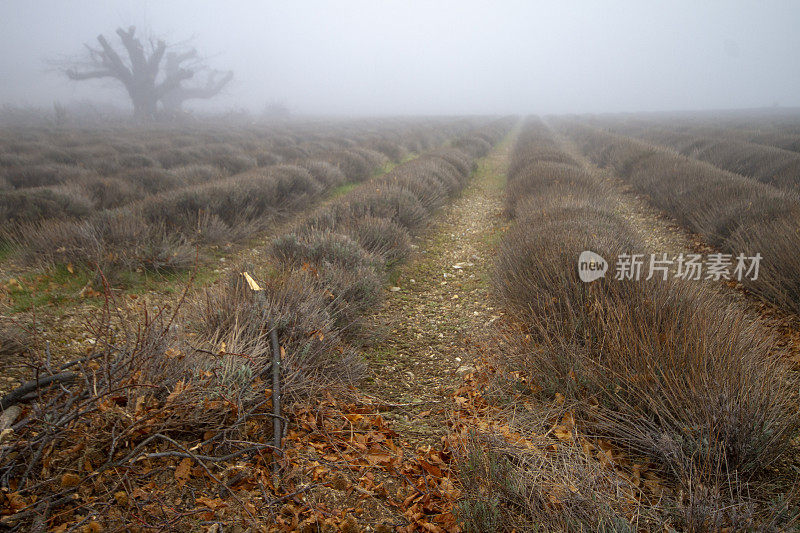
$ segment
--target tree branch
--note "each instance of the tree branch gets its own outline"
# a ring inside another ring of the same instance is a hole
[[[194,73],[192,71],[184,69],[178,69],[178,70],[165,78],[156,88],[156,93],[159,99],[170,92],[179,88],[181,81],[192,78]]]
[[[109,77],[117,77],[114,73],[108,70],[103,70],[84,72],[79,72],[73,69],[70,69],[65,72],[68,77],[73,80],[83,80],[100,78]]]
[[[178,101],[184,101],[190,99],[206,99],[211,98],[219,94],[222,90],[233,78],[233,71],[228,71],[220,78],[216,77],[219,72],[214,72],[209,74],[205,86],[195,87],[177,87],[173,92],[168,95],[170,99]]]
[[[144,72],[147,68],[147,62],[144,55],[144,50],[140,41],[134,37],[135,27],[131,26],[128,30],[128,32],[119,27],[116,31],[130,58],[133,72]]]
[[[127,85],[131,84],[133,80],[133,76],[131,70],[125,65],[120,57],[114,49],[110,45],[102,34],[96,38],[103,48],[102,60],[103,64],[118,78]]]
[[[181,64],[190,59],[193,59],[197,57],[197,50],[193,48],[180,54],[174,52],[167,55],[167,59],[165,65],[165,69],[168,74],[179,69]]]
[[[156,47],[147,61],[148,74],[153,79],[155,79],[158,73],[160,65],[166,50],[166,45],[163,40],[159,40]]]

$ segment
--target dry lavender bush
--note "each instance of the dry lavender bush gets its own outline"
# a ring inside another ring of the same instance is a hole
[[[685,156],[709,163],[722,169],[789,191],[800,192],[800,154],[774,146],[768,146],[736,138],[735,131],[724,130],[716,136],[708,136],[658,127],[648,127],[636,133],[636,137],[648,142],[669,147]]]
[[[194,245],[239,241],[310,205],[341,184],[364,181],[390,160],[394,161],[413,150],[430,148],[468,129],[470,123],[455,119],[448,121],[363,121],[339,123],[298,123],[278,131],[267,127],[225,128],[214,126],[193,129],[155,128],[147,130],[119,128],[103,133],[38,128],[0,132],[0,220],[4,221],[0,239],[32,264],[70,263],[100,266],[108,275],[118,269],[184,269],[195,259]]]
[[[561,128],[576,141],[586,156],[599,166],[610,169],[644,195],[657,207],[722,252],[750,256],[761,253],[761,275],[755,280],[747,279],[742,282],[748,290],[776,306],[795,312],[800,311],[800,225],[800,199],[795,192],[788,192],[646,144],[580,124],[563,122]]]
[[[789,454],[798,431],[797,386],[771,333],[738,303],[701,284],[679,280],[619,281],[606,277],[588,284],[579,280],[576,265],[579,254],[588,249],[610,259],[621,253],[646,253],[651,251],[615,208],[613,195],[595,175],[576,165],[569,168],[546,126],[533,119],[522,133],[513,155],[507,195],[517,221],[499,246],[494,277],[496,292],[522,330],[510,333],[509,346],[499,365],[501,376],[517,375],[507,385],[533,402],[527,411],[516,407],[514,419],[518,430],[529,435],[544,435],[566,412],[575,417],[577,434],[596,439],[606,439],[642,464],[651,463],[668,487],[656,501],[639,490],[620,490],[629,482],[609,472],[602,473],[583,452],[565,450],[538,459],[523,450],[481,440],[484,451],[472,446],[473,463],[464,474],[469,494],[476,494],[488,483],[496,497],[491,513],[468,497],[463,508],[464,521],[496,525],[495,530],[618,531],[666,527],[689,531],[717,531],[723,528],[779,530],[793,523],[774,485],[787,480],[775,475],[773,467]],[[581,472],[572,487],[557,506],[547,499],[558,479],[574,479]]]

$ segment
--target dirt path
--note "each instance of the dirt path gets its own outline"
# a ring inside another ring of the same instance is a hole
[[[461,195],[436,215],[428,230],[417,241],[410,259],[395,271],[381,307],[370,319],[370,326],[379,340],[367,344],[361,352],[368,365],[367,377],[356,387],[352,396],[331,397],[312,406],[304,406],[293,416],[302,423],[290,435],[291,446],[286,450],[286,461],[299,466],[303,486],[313,486],[296,502],[305,509],[298,527],[311,531],[328,522],[345,531],[448,531],[457,529],[454,506],[458,497],[456,469],[450,464],[455,457],[449,441],[457,410],[455,393],[464,387],[464,377],[473,370],[472,364],[481,354],[481,346],[490,339],[494,329],[489,326],[501,316],[491,302],[489,280],[494,244],[508,226],[501,212],[508,157],[518,130],[514,131],[479,162],[477,172]]]
[[[392,403],[409,405],[405,408],[388,413],[385,417],[393,421],[394,430],[413,444],[436,444],[448,431],[447,418],[451,393],[462,383],[462,376],[471,371],[475,347],[491,334],[489,326],[502,314],[491,302],[489,279],[494,245],[508,224],[502,217],[502,204],[508,159],[516,133],[516,129],[487,156],[481,160],[475,177],[459,198],[440,213],[431,229],[424,235],[408,262],[397,271],[382,308],[372,319],[374,329],[384,331],[384,340],[368,348],[364,355],[369,364],[371,375],[362,387],[367,393]]]

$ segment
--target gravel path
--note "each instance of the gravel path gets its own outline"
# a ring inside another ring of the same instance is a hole
[[[361,389],[385,401],[406,406],[387,414],[401,438],[420,444],[433,444],[448,432],[447,420],[450,395],[463,382],[462,377],[471,371],[475,351],[491,334],[489,326],[502,315],[492,301],[489,280],[494,245],[508,225],[502,215],[502,204],[506,170],[515,132],[513,132],[487,156],[480,160],[476,176],[458,198],[438,215],[431,227],[422,237],[408,262],[398,270],[380,311],[372,317],[372,329],[385,332],[382,340],[366,349],[365,355],[370,367],[370,376]]]

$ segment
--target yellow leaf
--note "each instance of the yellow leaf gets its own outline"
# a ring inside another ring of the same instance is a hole
[[[177,397],[181,395],[181,393],[189,388],[189,385],[186,384],[184,380],[179,380],[175,385],[174,389],[168,396],[166,400],[166,404],[172,403]]]
[[[68,271],[70,274],[74,274],[74,268],[72,264],[73,263],[68,263],[66,267]]]
[[[572,431],[567,427],[562,425],[558,425],[553,429],[553,433],[558,439],[566,442],[570,442],[573,437]]]
[[[248,272],[242,272],[242,276],[243,275],[251,290],[255,291],[259,291],[263,290],[255,280],[250,276]]]

